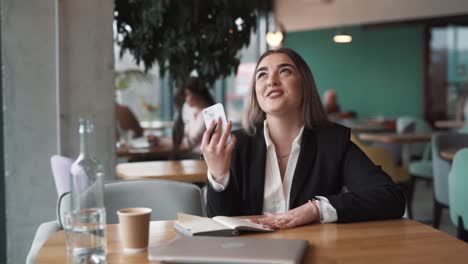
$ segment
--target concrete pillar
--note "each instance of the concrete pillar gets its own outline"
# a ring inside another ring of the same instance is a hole
[[[1,0],[3,92],[5,182],[6,198],[7,252],[8,263],[24,263],[37,227],[42,222],[55,219],[55,204],[57,196],[49,162],[50,156],[57,153],[75,157],[78,151],[77,120],[79,114],[94,116],[96,124],[96,155],[103,163],[110,179],[114,177],[115,152],[114,148],[115,132],[113,76],[112,27],[113,0],[59,0],[30,1],[22,0]],[[55,40],[58,35],[60,40],[59,53]]]

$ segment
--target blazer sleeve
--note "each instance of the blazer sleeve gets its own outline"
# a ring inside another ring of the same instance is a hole
[[[374,165],[372,161],[352,142],[349,140],[343,156],[342,169],[343,182],[348,191],[337,195],[326,196],[334,208],[336,209],[338,218],[337,222],[348,222],[374,220],[379,220],[395,218],[401,218],[404,213],[406,201],[403,192],[379,166]]]
[[[208,217],[221,216],[237,216],[241,214],[240,205],[242,198],[240,187],[241,183],[240,171],[243,166],[240,158],[241,146],[243,146],[243,137],[237,133],[235,133],[237,141],[232,153],[230,171],[229,170],[230,176],[229,181],[224,191],[219,192],[213,189],[210,183],[207,184],[207,198],[206,209]]]

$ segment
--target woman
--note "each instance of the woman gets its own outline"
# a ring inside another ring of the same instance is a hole
[[[398,218],[404,214],[405,200],[403,193],[379,167],[374,165],[358,147],[350,141],[350,132],[348,128],[327,121],[311,72],[304,60],[295,52],[290,49],[281,49],[268,51],[261,56],[257,64],[244,120],[244,130],[234,132],[231,141],[227,141],[232,125],[229,123],[223,134],[219,126],[214,127],[214,121],[205,131],[201,147],[208,166],[209,178],[207,197],[207,215],[266,215],[254,221],[270,227],[284,229],[319,221],[324,222],[346,222]],[[341,192],[345,186],[348,192]],[[211,132],[215,127],[215,132],[211,137]]]
[[[191,77],[184,86],[183,92],[183,96],[185,100],[185,104],[189,106],[191,110],[186,112],[190,116],[180,118],[179,122],[178,133],[183,132],[183,136],[180,141],[180,144],[187,146],[194,152],[200,153],[200,146],[205,128],[202,112],[203,109],[216,103],[215,102],[208,89],[200,79],[193,77]],[[185,124],[181,123],[184,118],[186,120]]]

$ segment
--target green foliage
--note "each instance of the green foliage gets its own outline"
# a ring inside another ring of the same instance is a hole
[[[115,74],[115,86],[116,90],[126,90],[129,86],[131,80],[134,79],[143,82],[150,82],[152,81],[152,77],[148,74],[141,70],[137,69],[128,69],[126,70],[120,71],[116,71]]]
[[[118,37],[117,41],[121,48],[121,55],[126,49],[136,58],[137,62],[143,61],[146,70],[152,67],[155,62],[159,64],[161,76],[168,71],[174,80],[179,84],[184,82],[193,70],[197,71],[199,77],[211,86],[218,78],[225,77],[236,71],[240,61],[238,53],[241,48],[249,44],[251,30],[255,30],[257,14],[270,8],[270,0],[129,0],[115,0],[115,10],[114,14],[117,25]]]

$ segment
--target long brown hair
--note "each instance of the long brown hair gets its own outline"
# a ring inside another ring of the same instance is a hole
[[[179,149],[184,137],[184,127],[182,109],[185,99],[186,95],[185,90],[188,90],[192,92],[192,96],[196,98],[199,101],[206,107],[213,105],[215,101],[209,90],[209,88],[204,81],[196,77],[190,77],[178,90],[174,98],[174,105],[176,106],[177,112],[173,127],[173,134],[172,132],[174,149],[176,153]]]
[[[261,61],[266,57],[272,54],[286,54],[295,64],[301,77],[303,94],[301,104],[302,117],[306,128],[314,128],[324,126],[328,123],[328,120],[318,93],[314,79],[311,71],[304,59],[297,53],[291,49],[287,48],[280,48],[280,49],[265,51],[260,57],[255,68],[256,71]],[[255,88],[256,86],[256,79],[254,74],[251,82],[250,93],[247,99],[247,103],[242,124],[247,134],[252,135],[256,134],[256,128],[265,120],[266,115],[260,107],[257,100]]]

